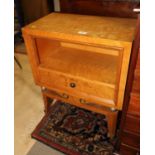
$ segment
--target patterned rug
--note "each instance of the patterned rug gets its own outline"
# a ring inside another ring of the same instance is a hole
[[[107,125],[106,117],[103,115],[91,112],[65,103],[57,102],[56,104],[52,105],[52,106],[49,112],[44,117],[36,128],[32,134],[32,137],[37,139],[46,144],[65,153],[65,154],[74,155],[110,155],[114,154],[112,153],[114,148],[107,135],[108,132]]]

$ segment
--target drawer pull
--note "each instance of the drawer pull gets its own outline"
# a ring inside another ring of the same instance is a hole
[[[68,99],[70,97],[68,95],[63,93],[64,94],[59,95],[63,98]]]
[[[87,100],[81,99],[79,100],[81,104],[86,104],[84,105],[92,106],[98,108],[102,108],[100,109],[105,108],[101,105],[99,105],[95,103],[89,102],[85,101]]]
[[[68,99],[70,97],[68,95],[64,93],[60,94],[56,92],[54,92],[54,94],[65,99]]]
[[[73,88],[77,87],[76,86],[76,84],[74,83],[70,83],[70,87]]]
[[[79,103],[85,104],[91,106],[98,106],[94,103],[88,102],[86,100],[82,99],[78,100],[81,102]]]
[[[84,104],[88,104],[87,103],[84,99],[80,99],[80,103]]]

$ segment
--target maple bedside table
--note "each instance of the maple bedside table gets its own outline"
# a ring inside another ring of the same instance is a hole
[[[64,101],[86,109],[105,114],[107,110],[112,109],[111,113],[122,109],[125,88],[131,49],[135,31],[136,23],[136,19],[117,18],[92,16],[56,13],[52,13],[23,28],[23,34],[34,77],[36,84],[49,90],[52,97],[60,99]],[[109,119],[108,127],[111,135],[114,135],[116,122],[111,123],[111,120],[116,120],[117,115],[112,115],[114,119]]]

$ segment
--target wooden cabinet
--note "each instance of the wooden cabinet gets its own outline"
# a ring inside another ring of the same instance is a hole
[[[47,88],[51,90],[60,91],[72,96],[73,93],[79,100],[82,99],[94,104],[120,110],[122,109],[123,100],[129,62],[132,44],[134,37],[136,19],[129,19],[105,17],[90,16],[67,14],[57,13],[53,13],[23,28],[23,34],[25,41],[36,84]]]
[[[125,88],[132,45],[134,37],[136,21],[135,19],[104,17],[56,13],[52,13],[23,28],[23,34],[27,49],[28,54],[32,69],[35,83],[49,92],[51,98],[58,99],[83,108],[106,115],[108,122],[109,135],[112,137],[115,135],[115,131],[117,119],[118,110],[122,110]],[[46,103],[45,107],[49,107]],[[47,108],[44,110],[47,111]]]

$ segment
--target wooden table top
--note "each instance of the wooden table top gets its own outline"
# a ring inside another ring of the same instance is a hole
[[[79,36],[83,36],[87,37],[104,39],[120,41],[128,42],[132,42],[134,37],[135,30],[136,24],[136,19],[120,18],[106,17],[102,16],[102,17],[98,16],[78,15],[72,14],[56,13],[52,13],[28,25],[24,28],[24,30],[28,30],[29,33],[35,34],[40,33],[49,35],[51,34],[60,35],[65,37],[66,35]]]

